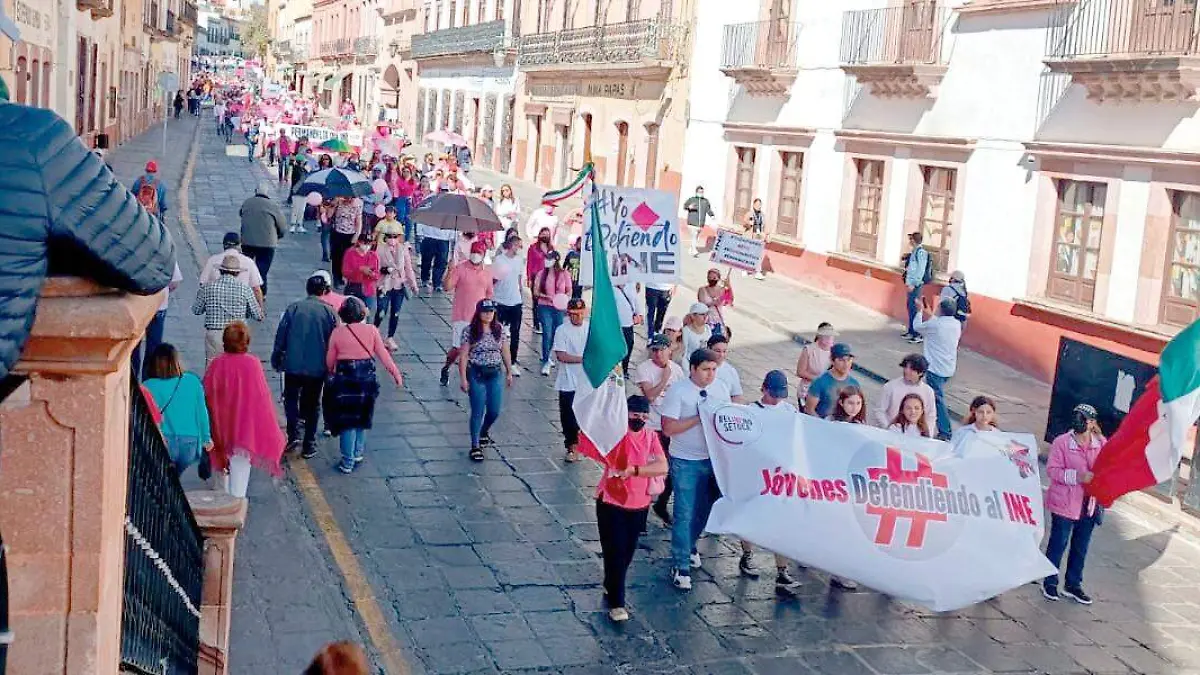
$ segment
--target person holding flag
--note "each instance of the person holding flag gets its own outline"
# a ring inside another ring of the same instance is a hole
[[[597,487],[596,502],[597,523],[604,566],[604,593],[612,622],[624,622],[630,618],[625,605],[625,578],[636,549],[640,533],[644,530],[651,501],[663,488],[663,478],[669,469],[666,454],[659,442],[657,433],[646,426],[650,416],[650,400],[641,395],[630,395],[625,403],[628,411],[627,431],[615,448],[603,456],[585,435],[579,444],[580,452],[600,463],[605,469]]]

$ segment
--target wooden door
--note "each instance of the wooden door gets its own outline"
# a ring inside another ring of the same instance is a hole
[[[927,0],[911,0],[905,5],[900,38],[901,42],[899,52],[902,63],[930,63],[936,61],[935,50],[937,46],[936,33],[938,27],[934,25],[936,21],[936,4]]]
[[[1105,210],[1106,184],[1062,180],[1057,183],[1059,210],[1055,231],[1047,289],[1047,296],[1088,310],[1092,310],[1099,260]]]
[[[873,258],[877,257],[882,201],[884,164],[882,160],[856,159],[856,188],[849,247],[850,252],[867,256]]]
[[[1171,193],[1173,211],[1164,282],[1164,290],[1160,308],[1160,321],[1164,324],[1181,327],[1187,326],[1196,319],[1200,305],[1200,193],[1176,191]]]
[[[781,152],[781,170],[778,211],[776,219],[778,233],[798,240],[798,227],[800,203],[800,193],[803,159],[803,154],[798,152]]]
[[[1132,15],[1129,26],[1129,51],[1136,54],[1194,54],[1197,50],[1196,0],[1131,0]]]
[[[750,210],[753,199],[754,177],[755,173],[756,149],[752,147],[739,147],[735,147],[736,159],[736,169],[733,219],[735,223],[740,225],[746,212]]]

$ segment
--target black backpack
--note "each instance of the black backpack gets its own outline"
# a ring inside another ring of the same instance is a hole
[[[933,280],[933,262],[931,257],[926,250],[927,254],[925,268],[922,273],[922,284],[930,284]]]
[[[947,286],[955,296],[956,300],[956,306],[955,317],[961,322],[965,323],[972,310],[970,301],[968,296],[965,292],[960,294],[958,290],[952,287]]]

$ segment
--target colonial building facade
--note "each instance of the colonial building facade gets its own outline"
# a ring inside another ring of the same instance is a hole
[[[1059,336],[1072,337],[1152,361],[1170,334],[1196,317],[1200,288],[1200,122],[1193,100],[1200,86],[1193,5],[1153,0],[1115,0],[1105,3],[1057,3],[1040,0],[973,0],[967,3],[863,3],[859,8],[768,0],[760,6],[704,0],[725,16],[723,31],[696,36],[714,49],[696,49],[692,65],[705,96],[692,96],[683,183],[706,185],[723,222],[737,223],[755,198],[762,198],[770,240],[770,267],[898,317],[905,311],[899,268],[909,232],[922,231],[940,282],[954,268],[965,272],[975,308],[963,342],[1046,380],[1053,376]]]

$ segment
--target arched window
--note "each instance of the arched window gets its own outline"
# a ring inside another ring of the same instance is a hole
[[[31,84],[28,104],[34,106],[40,106],[41,65],[40,60],[34,59],[31,64],[30,71],[30,80]]]
[[[17,59],[16,67],[14,72],[15,86],[16,91],[15,96],[15,102],[23,104],[27,103],[26,96],[27,92],[28,70],[28,60],[23,56]]]

